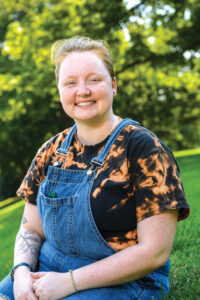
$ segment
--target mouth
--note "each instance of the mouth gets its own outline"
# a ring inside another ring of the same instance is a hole
[[[78,103],[76,103],[76,106],[83,106],[81,107],[86,106],[96,103],[96,101],[92,100],[90,101],[86,101]]]

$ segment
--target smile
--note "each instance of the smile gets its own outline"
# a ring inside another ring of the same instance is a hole
[[[78,106],[86,106],[94,103],[97,101],[88,101],[86,102],[82,102],[75,104]]]

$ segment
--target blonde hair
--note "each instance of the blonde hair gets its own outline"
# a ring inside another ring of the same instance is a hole
[[[77,52],[91,51],[98,55],[100,59],[101,59],[108,71],[112,79],[115,77],[113,68],[113,64],[111,58],[110,51],[108,50],[108,46],[104,41],[100,40],[93,40],[88,37],[77,36],[67,39],[59,40],[54,43],[51,50],[51,56],[52,60],[55,65],[55,73],[57,81],[58,81],[59,77],[59,72],[60,66],[63,60],[68,54],[76,51]]]

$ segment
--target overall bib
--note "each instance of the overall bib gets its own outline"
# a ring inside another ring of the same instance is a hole
[[[101,168],[110,149],[123,128],[131,124],[139,124],[129,119],[123,119],[116,127],[98,156],[93,158],[91,162],[91,168],[88,170],[74,170],[62,168],[63,159],[67,159],[68,151],[74,134],[76,130],[76,125],[74,125],[61,146],[57,151],[58,159],[53,166],[49,166],[47,176],[40,186],[38,191],[37,204],[39,213],[42,221],[44,234],[46,238],[41,249],[39,260],[38,271],[44,271],[67,272],[71,269],[74,270],[92,263],[112,255],[117,252],[105,241],[95,223],[92,213],[90,203],[90,196],[97,168]],[[160,295],[170,290],[168,277],[169,269],[169,260],[166,265],[140,280],[116,286],[87,290],[74,294],[63,299],[78,300],[104,300],[108,299],[119,300],[144,299],[148,300],[157,299],[162,299]],[[0,287],[0,294],[8,295],[1,291],[1,284]],[[15,298],[9,294],[9,300]]]

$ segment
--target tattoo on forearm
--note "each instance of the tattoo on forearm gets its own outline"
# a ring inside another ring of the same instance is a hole
[[[22,220],[22,222],[20,223],[24,224],[28,223],[27,219],[26,219],[25,215],[23,215]]]
[[[37,259],[38,259],[39,254],[41,245],[41,241],[40,240],[35,233],[29,230],[25,230],[27,231],[20,231],[18,235],[16,240],[18,245],[17,244],[17,248],[16,255],[18,256],[26,253],[30,251],[32,258]]]

